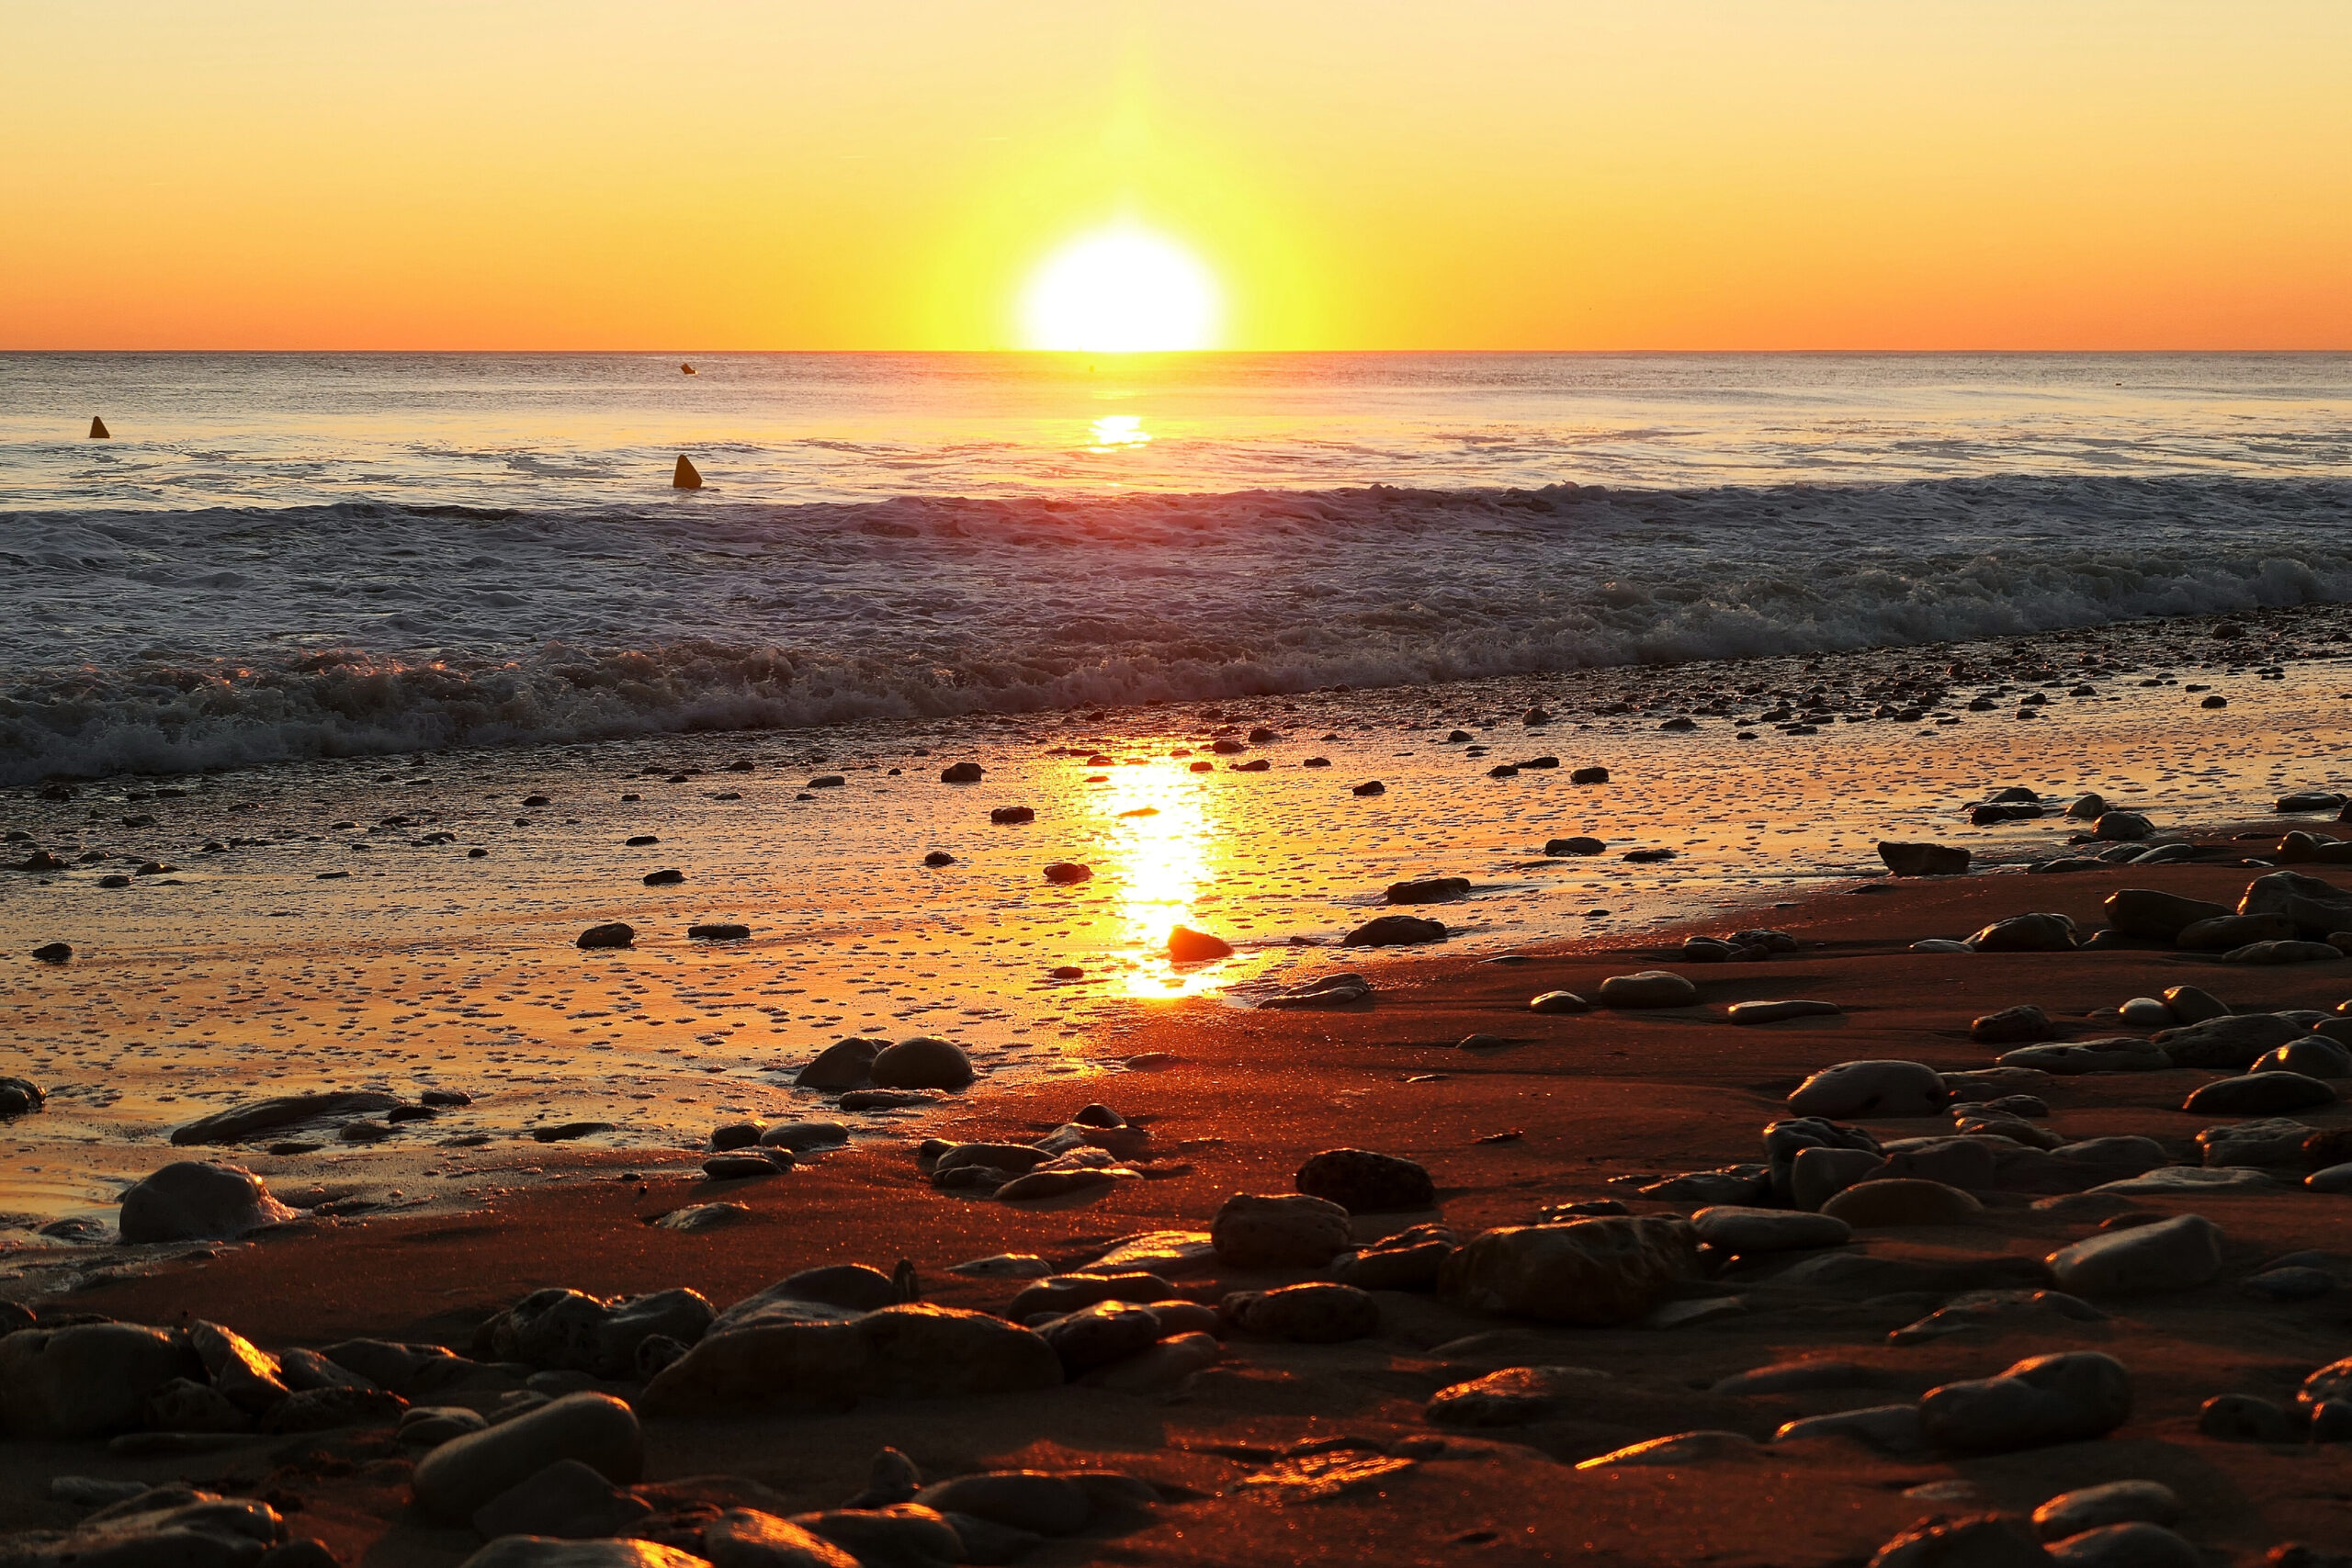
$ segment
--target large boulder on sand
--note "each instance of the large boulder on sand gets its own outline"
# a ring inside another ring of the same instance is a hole
[[[959,1090],[970,1086],[975,1077],[968,1056],[958,1046],[933,1037],[918,1036],[892,1044],[876,1055],[868,1072],[873,1083],[884,1089]]]
[[[49,1329],[30,1328],[0,1337],[0,1433],[21,1438],[86,1438],[130,1429],[141,1425],[149,1397],[176,1378],[201,1379],[205,1370],[196,1352],[178,1337],[161,1329],[130,1324],[103,1323]]]
[[[164,1167],[128,1190],[122,1198],[119,1224],[120,1240],[126,1244],[235,1239],[259,1227],[296,1218],[296,1211],[274,1199],[260,1178],[239,1167],[200,1161],[179,1161]]]
[[[1295,1181],[1300,1192],[1338,1204],[1352,1214],[1421,1210],[1435,1205],[1435,1189],[1427,1169],[1414,1161],[1356,1147],[1324,1150],[1309,1157],[1297,1172]]]
[[[1653,1309],[1676,1283],[1698,1278],[1697,1235],[1689,1222],[1669,1216],[1608,1216],[1561,1224],[1508,1227],[1486,1232],[1454,1253],[1439,1271],[1438,1293],[1458,1306],[1586,1326],[1607,1326],[1638,1320]]]
[[[2104,901],[2104,911],[2110,926],[2129,936],[2170,942],[2190,924],[2229,914],[2229,910],[2222,905],[2154,889],[2127,888],[2116,891]]]

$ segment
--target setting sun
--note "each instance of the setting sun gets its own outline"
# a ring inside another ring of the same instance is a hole
[[[1123,227],[1077,239],[1051,256],[1033,276],[1023,299],[1023,319],[1027,347],[1046,350],[1110,352],[1193,350],[1215,346],[1220,303],[1215,280],[1198,260],[1171,241],[1141,228]]]

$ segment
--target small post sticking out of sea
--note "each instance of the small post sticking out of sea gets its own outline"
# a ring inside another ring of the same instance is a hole
[[[698,373],[694,366],[690,363],[682,362],[680,367],[682,373],[685,375],[695,375]]]
[[[101,418],[93,416],[88,434],[88,439],[110,439],[110,433]]]
[[[698,471],[686,456],[682,454],[678,457],[673,480],[673,488],[683,490],[696,490],[702,488],[703,480]]]

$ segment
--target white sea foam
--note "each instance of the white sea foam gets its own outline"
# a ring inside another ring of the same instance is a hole
[[[0,782],[124,771],[167,773],[288,759],[758,726],[784,727],[1449,680],[1551,669],[1911,645],[2352,597],[2352,479],[2151,477],[1959,479],[1890,484],[1288,492],[893,501],[782,506],[710,499],[617,508],[403,506],[362,502],[272,510],[27,511],[0,514]]]

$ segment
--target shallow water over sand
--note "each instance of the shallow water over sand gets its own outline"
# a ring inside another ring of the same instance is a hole
[[[1445,953],[1614,938],[1720,908],[1757,924],[1798,890],[1876,871],[1875,840],[1932,836],[2000,863],[2045,858],[2078,826],[2058,818],[1973,829],[1959,807],[1999,785],[2103,792],[2169,823],[2224,820],[2352,773],[2339,615],[2315,611],[2277,621],[2262,649],[2309,653],[2279,682],[2218,660],[2202,627],[2159,626],[2015,645],[1586,675],[1066,715],[305,763],[177,781],[115,779],[60,802],[12,795],[6,825],[70,860],[100,850],[111,858],[0,885],[0,984],[11,1066],[51,1089],[50,1109],[0,1132],[6,1208],[29,1216],[105,1213],[121,1181],[164,1162],[169,1128],[233,1102],[313,1089],[466,1089],[476,1102],[372,1144],[254,1161],[279,1186],[389,1170],[410,1203],[536,1155],[514,1135],[533,1123],[612,1121],[590,1144],[680,1161],[734,1114],[827,1113],[788,1074],[837,1036],[940,1034],[971,1049],[984,1077],[1101,1074],[1134,1021],[1184,998],[1234,1004],[1367,957],[1335,945],[1401,877],[1466,875],[1471,897],[1420,910],[1452,928]],[[1871,689],[1938,674],[1951,660],[1980,673],[1919,722],[1869,717]],[[1778,692],[1820,692],[1840,721],[1795,736],[1753,720]],[[1235,943],[1230,960],[1178,967],[1161,949],[1179,921]],[[630,952],[580,952],[579,930],[612,919],[639,928]],[[1609,843],[1600,857],[1545,858],[1545,840],[1588,832]],[[748,924],[748,942],[690,942],[691,921]],[[943,765],[968,758],[988,770],[978,784],[940,784]],[[1207,748],[1262,724],[1278,737],[1222,756]],[[921,1123],[919,1111],[846,1118],[875,1132]],[[1542,754],[1564,764],[1495,779],[1489,767]],[[1066,887],[1043,875],[1052,862],[1085,863],[1092,878]],[[1572,785],[1568,770],[1593,761],[1612,770],[1606,787]],[[63,968],[24,956],[56,939],[78,950]],[[2187,685],[2211,684],[2232,705],[2205,711]],[[998,827],[989,811],[1020,804],[1035,821]],[[2038,694],[2048,716],[2019,722],[2014,705]],[[1657,728],[1674,713],[1702,715],[1690,734]],[[2004,693],[1996,712],[1965,708],[1976,691]],[[643,874],[668,867],[684,882],[649,889]]]

